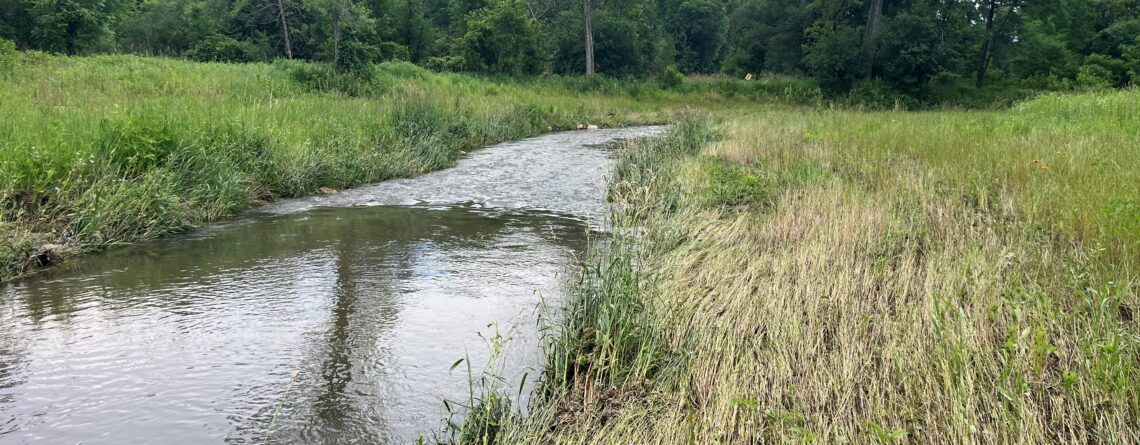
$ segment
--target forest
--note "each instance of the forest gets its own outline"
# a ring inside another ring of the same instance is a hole
[[[593,74],[674,82],[682,75],[724,75],[734,77],[777,75],[811,78],[828,97],[850,96],[854,102],[918,104],[945,103],[966,105],[1009,104],[1037,92],[1120,88],[1140,80],[1140,0],[581,0],[258,0],[0,0],[0,38],[13,41],[17,49],[69,54],[124,53],[185,58],[197,61],[245,62],[296,59],[331,63],[338,71],[351,73],[378,61],[407,61],[438,71],[474,72],[496,75]]]

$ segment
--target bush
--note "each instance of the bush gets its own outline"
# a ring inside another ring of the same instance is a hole
[[[350,73],[338,74],[331,65],[296,61],[276,60],[273,65],[287,72],[290,79],[313,92],[337,92],[354,97],[373,97],[386,93],[389,89],[388,85],[375,75],[374,66],[370,64],[356,66],[355,70]]]
[[[1095,64],[1088,64],[1080,67],[1078,71],[1076,85],[1079,89],[1094,91],[1111,89],[1115,83],[1113,74],[1111,70],[1101,65]]]
[[[1079,86],[1092,89],[1100,89],[1125,86],[1129,78],[1129,67],[1124,60],[1099,54],[1092,54],[1086,58],[1084,65],[1079,68],[1077,76]]]
[[[18,63],[20,54],[19,53],[14,42],[6,39],[0,38],[0,74],[4,73],[8,73],[14,70],[15,65]]]
[[[842,103],[848,106],[859,109],[876,110],[903,109],[915,108],[919,105],[916,99],[894,90],[881,81],[866,80],[858,82],[846,96],[842,99]]]
[[[339,72],[352,75],[361,78],[366,78],[372,76],[372,61],[379,57],[379,50],[375,47],[359,41],[350,40],[342,43],[340,48],[337,68]]]
[[[805,105],[818,105],[822,103],[824,98],[822,90],[818,86],[811,82],[805,81],[788,83],[783,86],[782,93],[783,100],[789,103]]]
[[[925,90],[925,97],[927,104],[944,107],[953,107],[995,109],[1005,108],[1032,98],[1040,91],[1032,89],[1032,85],[1026,86],[1004,83],[992,83],[985,85],[981,88],[976,87],[973,79],[950,73],[942,73],[934,77]],[[1061,79],[1052,80],[1044,77],[1042,85],[1050,85],[1058,89],[1068,89],[1067,81]]]
[[[662,87],[668,89],[676,88],[683,84],[684,80],[683,74],[674,66],[671,65],[666,68],[661,79]]]
[[[718,159],[705,161],[704,168],[709,178],[708,188],[705,192],[704,200],[707,205],[736,207],[734,206],[755,205],[766,206],[770,204],[771,196],[775,189],[776,184],[766,173],[755,167],[732,163]]]
[[[1134,45],[1128,45],[1123,48],[1123,58],[1128,71],[1129,83],[1133,85],[1140,85],[1140,36],[1137,37]]]
[[[452,52],[457,58],[448,62],[456,65],[448,67],[461,70],[510,75],[535,74],[540,70],[541,62],[538,53],[539,36],[535,27],[525,12],[513,7],[511,3],[504,2],[491,7],[479,9],[467,16],[467,30],[465,34],[452,42]]]
[[[380,73],[396,78],[403,79],[423,79],[427,78],[430,72],[424,68],[409,62],[384,62],[376,65],[376,70]]]
[[[206,37],[198,42],[190,49],[185,52],[184,56],[192,60],[203,62],[222,62],[237,63],[250,62],[255,60],[254,54],[249,45],[227,36],[215,34]]]

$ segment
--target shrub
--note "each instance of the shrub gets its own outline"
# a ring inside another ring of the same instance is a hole
[[[379,50],[375,47],[359,41],[351,40],[342,43],[340,48],[337,68],[340,73],[352,75],[362,79],[366,79],[372,76],[372,61],[378,58]]]
[[[377,71],[386,75],[402,79],[424,79],[428,77],[429,71],[412,63],[399,61],[397,62],[385,62],[376,65]]]
[[[0,74],[8,73],[12,71],[19,60],[19,52],[17,51],[15,43],[6,39],[0,38]]]
[[[1095,88],[1099,88],[1108,82],[1108,87],[1123,87],[1128,83],[1129,77],[1129,65],[1126,59],[1110,57],[1100,54],[1092,54],[1086,58],[1084,65],[1078,70],[1078,84],[1085,86],[1090,86]],[[1089,84],[1085,84],[1080,81],[1082,73],[1089,82]]]
[[[706,192],[705,203],[719,206],[768,205],[776,185],[772,179],[762,171],[754,167],[731,163],[719,159],[706,162],[705,170],[709,177],[709,186]]]
[[[859,109],[878,110],[901,109],[915,108],[919,105],[915,99],[892,89],[883,82],[866,80],[858,82],[847,94],[842,101],[846,105]]]
[[[371,64],[357,65],[352,72],[338,73],[331,65],[325,64],[278,60],[273,64],[284,70],[293,81],[312,91],[319,92],[337,92],[354,97],[366,97],[377,96],[388,91],[389,87],[377,77]]]
[[[215,34],[206,37],[198,42],[190,49],[185,52],[184,56],[192,60],[204,62],[222,62],[237,63],[250,62],[255,59],[249,45],[227,36]]]
[[[1112,71],[1104,66],[1096,64],[1087,64],[1080,67],[1078,71],[1076,84],[1078,88],[1086,90],[1106,90],[1112,88],[1114,84]]]
[[[452,42],[452,52],[458,58],[448,62],[458,64],[453,67],[462,70],[511,75],[534,74],[539,71],[541,61],[538,55],[538,47],[539,37],[534,25],[525,13],[506,1],[491,7],[479,9],[467,16],[467,33]]]
[[[671,65],[666,68],[661,79],[662,87],[668,89],[676,88],[682,85],[684,81],[684,75],[674,66]]]

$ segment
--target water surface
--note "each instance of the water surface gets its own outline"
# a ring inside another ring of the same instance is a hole
[[[85,258],[37,277],[0,288],[0,444],[241,443],[408,443],[443,419],[442,399],[466,399],[466,368],[448,369],[466,355],[479,367],[489,359],[483,338],[499,333],[512,339],[505,360],[507,376],[514,380],[540,364],[535,310],[542,298],[556,304],[583,248],[589,227],[596,226],[604,208],[604,189],[613,154],[595,146],[614,139],[658,134],[662,127],[559,133],[475,151],[452,169],[413,179],[386,182],[337,194],[272,204],[236,220],[187,235]]]

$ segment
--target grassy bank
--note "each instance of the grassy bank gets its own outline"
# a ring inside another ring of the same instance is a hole
[[[619,165],[613,190],[615,239],[593,253],[548,345],[548,365],[529,413],[465,425],[458,443],[1132,443],[1140,441],[1140,285],[1140,178],[1140,94],[1134,91],[1095,95],[1047,96],[1003,112],[859,113],[840,111],[739,113],[722,122],[690,121],[665,140],[631,148]]]
[[[177,232],[232,215],[258,202],[317,193],[321,187],[336,189],[398,177],[412,176],[451,165],[461,152],[489,144],[588,123],[613,126],[664,121],[685,102],[702,102],[718,108],[735,102],[712,88],[693,92],[666,91],[655,85],[565,78],[507,80],[430,72],[409,64],[383,64],[354,75],[336,75],[328,66],[300,63],[248,64],[212,64],[130,56],[70,58],[33,53],[10,53],[0,61],[0,282],[73,254]],[[783,94],[786,88],[770,88],[773,95]]]

